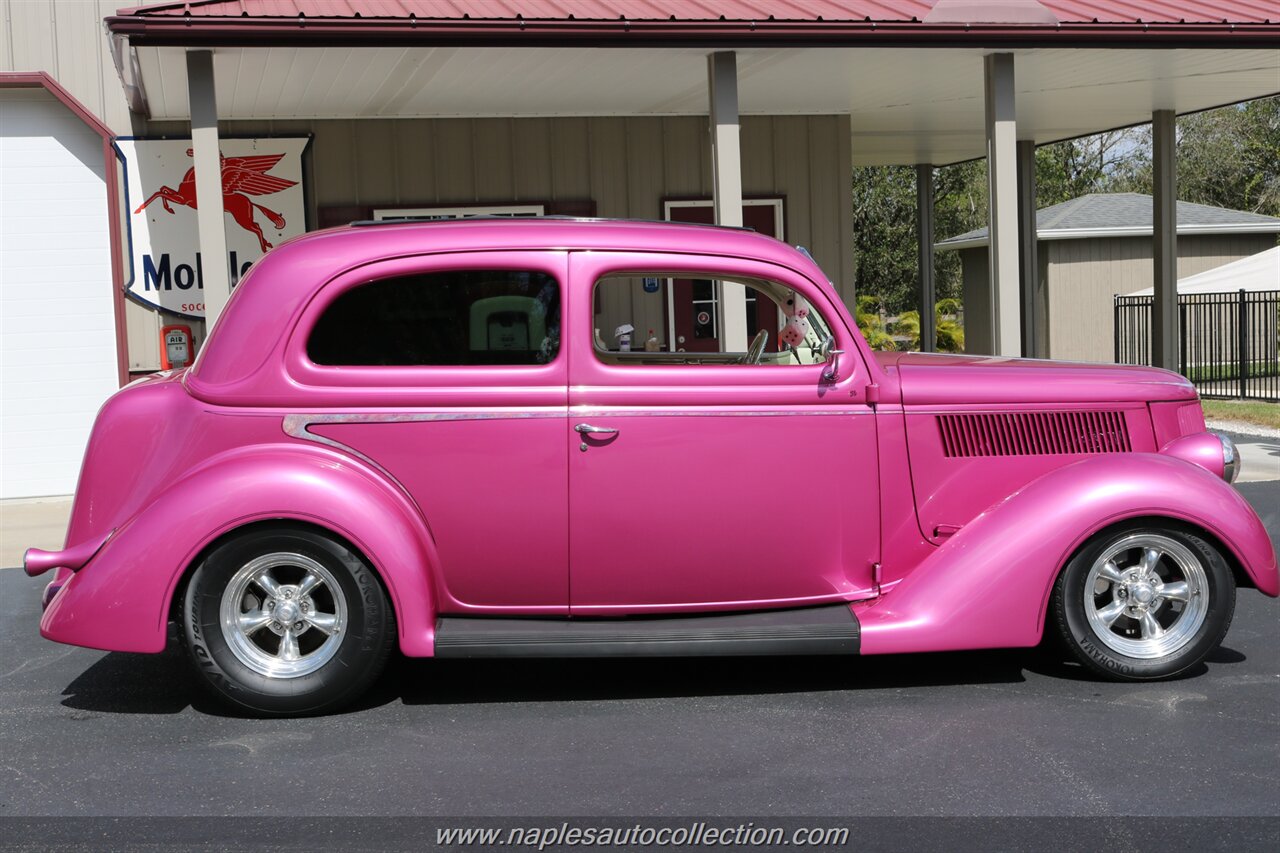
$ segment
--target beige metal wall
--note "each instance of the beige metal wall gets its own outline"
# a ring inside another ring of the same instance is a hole
[[[1048,299],[1048,358],[1109,363],[1114,357],[1114,296],[1134,293],[1151,287],[1153,279],[1152,241],[1147,237],[1039,241],[1039,256]],[[1181,235],[1178,240],[1178,278],[1184,278],[1263,251],[1278,244],[1275,234],[1239,234],[1231,235]],[[968,307],[986,294],[986,248],[961,249],[966,309],[966,343],[973,352],[983,352],[984,330],[980,317],[972,319]]]
[[[1101,362],[1113,361],[1114,356],[1114,295],[1125,295],[1152,287],[1153,276],[1152,245],[1150,238],[1114,238],[1041,242],[1041,249],[1048,257],[1048,285],[1050,321],[1049,342],[1050,358]],[[1179,236],[1177,278],[1182,278],[1206,271],[1275,246],[1277,238],[1272,234],[1241,234],[1216,236]]]
[[[989,266],[989,253],[986,247],[978,249],[961,250],[963,314],[965,353],[988,354],[994,352]]]
[[[711,197],[711,173],[706,116],[666,117],[273,121],[229,121],[221,124],[224,135],[313,134],[308,175],[313,224],[317,208],[335,206],[418,206],[521,201],[527,202],[594,201],[597,216],[662,219],[664,199]],[[743,117],[741,134],[744,195],[783,196],[785,240],[807,246],[850,304],[853,278],[851,207],[845,189],[852,184],[849,117],[845,116]],[[630,323],[643,333],[651,327],[665,343],[664,293],[647,294],[638,286],[629,294],[620,289],[607,291],[601,328],[606,335],[619,324]],[[185,123],[151,122],[145,132],[156,135],[186,133]]]
[[[4,17],[4,29],[0,36],[0,71],[46,71],[94,114],[119,135],[128,135],[132,128],[131,118],[111,56],[103,19],[125,5],[115,0],[0,0],[0,10]]]
[[[594,200],[598,216],[661,219],[663,198],[710,197],[711,179],[706,117],[674,117],[301,121],[228,121],[220,128],[227,135],[314,134],[307,171],[312,225],[317,206],[445,204],[524,200],[544,202]],[[849,116],[743,117],[741,138],[744,194],[785,197],[785,239],[807,246],[850,304],[853,284],[850,127]],[[187,122],[147,122],[129,113],[101,20],[122,5],[118,0],[0,0],[6,30],[0,37],[0,70],[46,71],[119,135],[187,135]],[[127,315],[131,370],[158,370],[159,327],[166,321],[157,312],[129,301]],[[662,293],[615,297],[607,309],[640,329],[662,329]],[[202,324],[194,323],[198,340],[203,340]]]

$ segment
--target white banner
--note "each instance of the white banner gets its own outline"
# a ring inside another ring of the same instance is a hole
[[[204,317],[203,270],[208,261],[200,256],[197,223],[195,181],[190,139],[121,139],[115,144],[124,158],[132,277],[127,289],[134,298],[174,313],[191,317]],[[305,232],[305,205],[301,155],[311,140],[306,137],[272,137],[268,138],[221,140],[224,223],[228,253],[227,262],[233,288],[251,264],[276,244]]]

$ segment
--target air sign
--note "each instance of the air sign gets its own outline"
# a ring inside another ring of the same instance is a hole
[[[132,275],[127,291],[134,298],[177,315],[204,317],[203,273],[209,262],[199,251],[195,181],[190,139],[120,139],[115,144],[124,160]],[[267,138],[221,140],[223,205],[229,269],[232,287],[256,260],[274,245],[305,232],[305,202],[302,177],[302,154],[311,140],[307,137],[273,137]]]

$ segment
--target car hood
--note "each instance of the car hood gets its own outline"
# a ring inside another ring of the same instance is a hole
[[[880,365],[900,383],[903,403],[907,405],[977,403],[981,404],[1052,403],[1146,402],[1196,399],[1196,389],[1186,378],[1170,371],[1147,367],[984,356],[917,353],[877,352],[875,356]]]

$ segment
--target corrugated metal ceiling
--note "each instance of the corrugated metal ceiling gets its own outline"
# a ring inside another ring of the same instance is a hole
[[[267,120],[706,115],[706,51],[698,48],[525,49],[479,48],[270,48],[220,48],[213,54],[219,114],[225,119]],[[849,115],[855,162],[865,165],[925,162],[943,164],[981,156],[985,150],[982,48],[902,49],[738,49],[740,111],[745,115]],[[1148,121],[1154,108],[1187,112],[1273,93],[1280,78],[1280,50],[1175,50],[1038,49],[1017,53],[1016,87],[1019,137],[1043,143]],[[185,120],[188,114],[185,49],[165,46],[138,48],[137,56],[152,118]]]
[[[706,45],[729,44],[737,53],[743,115],[849,115],[855,163],[949,163],[982,155],[986,146],[983,125],[983,55],[1013,33],[1034,35],[1016,49],[1019,136],[1043,143],[1148,121],[1153,109],[1197,110],[1272,94],[1280,77],[1280,51],[1273,50],[1280,13],[1278,0],[1043,0],[1063,24],[997,24],[987,30],[948,22],[1015,9],[1029,22],[1042,7],[1015,0],[938,0],[916,0],[327,0],[206,0],[124,9],[107,25],[130,40],[151,116],[182,120],[188,113],[184,50],[194,44],[213,45],[219,114],[228,119],[322,119],[686,115],[706,113]],[[1196,31],[1211,31],[1206,41],[1195,42]]]
[[[119,16],[171,16],[251,18],[348,18],[448,20],[601,20],[751,21],[755,20],[848,22],[853,21],[906,22],[923,21],[935,4],[929,0],[900,0],[891,3],[872,0],[635,0],[456,0],[196,0],[192,2],[174,2],[120,9]],[[1280,21],[1280,6],[1272,0],[1231,0],[1225,3],[1202,0],[1043,0],[1043,4],[1063,23],[1267,23]],[[997,7],[1002,3],[989,1],[971,6]]]

